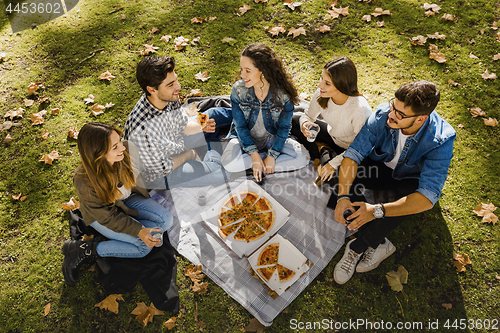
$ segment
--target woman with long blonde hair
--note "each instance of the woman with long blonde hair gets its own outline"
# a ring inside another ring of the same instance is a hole
[[[91,227],[110,240],[99,242],[66,241],[63,246],[64,259],[62,268],[65,279],[68,285],[74,284],[77,280],[79,267],[84,263],[92,259],[110,257],[135,258],[143,257],[149,253],[153,247],[161,242],[149,234],[152,229],[163,232],[171,226],[173,219],[169,211],[149,197],[148,191],[135,187],[136,184],[128,153],[124,144],[120,139],[121,131],[113,126],[107,124],[94,122],[84,125],[78,134],[78,146],[82,164],[76,169],[73,181],[80,200],[80,209],[86,225]]]

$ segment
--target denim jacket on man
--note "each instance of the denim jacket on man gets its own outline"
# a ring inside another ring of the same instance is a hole
[[[394,179],[413,178],[419,179],[419,188],[415,191],[419,192],[431,201],[433,205],[438,201],[448,173],[448,169],[453,155],[453,142],[457,134],[452,126],[433,111],[423,125],[415,135],[407,139],[404,147],[393,173]],[[353,160],[359,165],[367,155],[374,161],[387,162],[394,158],[400,130],[390,128],[387,124],[388,116],[390,112],[388,102],[378,106],[376,112],[372,114],[343,156]]]
[[[232,86],[231,98],[233,121],[231,125],[231,134],[238,137],[244,151],[249,154],[258,151],[250,135],[250,130],[255,124],[261,108],[262,108],[263,118],[266,131],[276,137],[267,154],[276,159],[280,154],[284,144],[290,132],[294,106],[287,95],[281,91],[278,92],[278,101],[273,100],[270,92],[262,103],[256,96],[253,87],[249,88],[245,87],[244,80],[240,80]]]

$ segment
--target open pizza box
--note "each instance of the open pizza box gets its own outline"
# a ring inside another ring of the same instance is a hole
[[[306,272],[309,270],[308,259],[288,240],[277,234],[266,242],[264,245],[247,258],[252,268],[262,282],[279,295],[282,294]],[[268,282],[259,270],[259,268],[269,267],[270,265],[259,266],[259,259],[262,252],[267,246],[273,244],[279,244],[279,250],[278,261],[277,263],[294,272],[293,276],[287,280],[283,281],[280,281],[277,268],[274,272]]]
[[[237,255],[241,258],[244,256],[248,256],[261,246],[281,228],[288,220],[290,213],[270,195],[254,182],[250,180],[246,180],[239,185],[215,204],[214,206],[201,213],[201,216],[203,220],[216,235]],[[260,198],[261,196],[267,199],[275,212],[275,218],[274,223],[270,230],[265,233],[265,235],[255,240],[248,242],[234,239],[235,231],[225,238],[222,238],[219,233],[219,224],[218,222],[220,209],[221,207],[227,199],[236,194],[241,200],[240,192],[246,192],[248,191],[256,193]]]

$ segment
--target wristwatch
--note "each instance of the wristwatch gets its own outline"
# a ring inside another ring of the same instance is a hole
[[[384,204],[375,204],[374,206],[374,210],[373,214],[376,219],[383,218],[385,215],[385,209],[383,205]]]

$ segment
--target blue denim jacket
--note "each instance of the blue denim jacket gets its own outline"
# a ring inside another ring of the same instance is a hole
[[[294,108],[293,104],[285,93],[280,91],[278,94],[279,101],[274,101],[270,93],[269,93],[264,101],[260,102],[254,92],[254,87],[246,88],[243,80],[239,80],[232,87],[231,98],[233,121],[231,125],[231,134],[238,137],[244,151],[249,154],[258,151],[250,135],[250,130],[255,124],[261,108],[262,107],[265,130],[276,138],[266,154],[276,159],[280,154],[291,128],[291,124]]]
[[[419,192],[431,201],[433,205],[438,201],[448,173],[448,169],[453,155],[453,142],[456,136],[455,130],[434,111],[433,111],[418,132],[412,137],[407,139],[404,147],[393,173],[394,179],[413,178],[419,179],[419,188],[415,191]],[[393,160],[398,141],[399,130],[390,128],[387,124],[389,109],[389,104],[385,103],[378,106],[376,112],[372,114],[343,156],[350,158],[359,164],[368,155],[373,161],[387,162]]]

